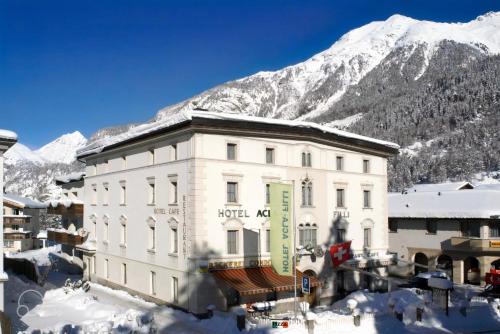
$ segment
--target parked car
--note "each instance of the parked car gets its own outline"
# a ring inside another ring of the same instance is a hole
[[[447,280],[451,281],[449,277],[446,273],[442,272],[422,272],[413,277],[409,280],[409,287],[411,287],[428,290],[431,288],[428,285],[429,278],[433,277]]]
[[[487,285],[482,292],[477,295],[480,296],[488,298],[488,300],[498,298],[500,298],[500,285]]]

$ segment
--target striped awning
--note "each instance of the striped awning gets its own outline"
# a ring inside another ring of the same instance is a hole
[[[268,267],[246,268],[217,270],[212,272],[217,278],[223,281],[238,292],[241,296],[284,291],[293,291],[294,287],[294,276],[281,276],[274,272],[270,266]],[[302,289],[302,273],[297,269],[297,288]],[[311,287],[315,287],[320,285],[320,283],[315,277],[311,277]]]

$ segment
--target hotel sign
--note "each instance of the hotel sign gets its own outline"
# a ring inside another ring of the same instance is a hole
[[[246,209],[218,209],[218,217],[221,218],[241,218],[260,217],[264,217],[269,218],[270,216],[270,210],[266,209],[263,209],[257,210],[257,212],[252,215],[250,215]]]
[[[500,240],[490,240],[490,247],[493,248],[500,248]]]
[[[270,229],[271,261],[273,269],[280,275],[289,276],[293,275],[292,259],[293,247],[293,228],[292,215],[293,205],[292,192],[293,190],[291,185],[287,184],[270,183],[270,206],[271,210]]]

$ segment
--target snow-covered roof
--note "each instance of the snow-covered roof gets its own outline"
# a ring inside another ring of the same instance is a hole
[[[82,205],[85,203],[81,200],[77,199],[56,199],[45,202],[45,203],[47,206],[48,207],[56,208],[60,205],[61,205],[67,208],[71,207],[73,205]]]
[[[82,148],[77,151],[77,156],[81,157],[102,152],[106,148],[119,143],[142,136],[153,133],[166,130],[177,125],[184,123],[188,123],[195,118],[228,121],[238,121],[254,123],[278,125],[297,128],[304,128],[315,129],[327,134],[333,134],[346,139],[356,139],[364,142],[377,144],[392,149],[399,149],[399,145],[391,142],[376,139],[344,131],[327,126],[317,124],[312,122],[288,120],[275,119],[237,114],[204,111],[190,110],[179,112],[168,118],[155,121],[139,125],[122,134],[110,137],[102,138]]]
[[[12,202],[24,208],[40,209],[47,208],[48,205],[44,203],[39,202],[35,200],[17,195],[7,193],[3,195],[3,196],[5,200]]]
[[[389,218],[490,218],[500,215],[500,191],[494,190],[482,190],[475,189],[471,190],[455,190],[449,191],[427,192],[389,193]]]
[[[76,172],[69,174],[60,176],[55,178],[57,184],[63,184],[78,181],[82,181],[86,174],[85,172]]]
[[[16,141],[17,139],[18,138],[16,133],[12,131],[8,130],[0,129],[0,138],[3,139],[11,140]]]
[[[432,184],[418,184],[414,185],[406,191],[407,193],[420,192],[437,192],[442,191],[465,190],[475,188],[475,187],[472,183],[468,182],[461,181],[459,182],[451,182]]]

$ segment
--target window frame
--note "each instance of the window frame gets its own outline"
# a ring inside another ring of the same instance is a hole
[[[226,184],[226,203],[231,204],[237,204],[239,203],[238,199],[239,191],[238,186],[238,182],[234,181],[227,181]],[[230,192],[230,186],[234,185],[234,192]],[[234,195],[234,199],[233,201],[233,197]]]
[[[237,255],[240,253],[239,250],[239,233],[240,231],[236,229],[227,229],[226,232],[226,254],[231,255]],[[234,241],[230,239],[230,235],[234,235]],[[234,252],[232,251],[233,249],[233,241],[234,243]]]
[[[275,148],[271,147],[266,147],[266,164],[275,164]],[[270,152],[270,156],[269,154]]]
[[[227,144],[226,142],[226,160],[231,161],[236,161],[237,159],[237,147],[238,147],[237,143],[232,142],[228,142]],[[232,157],[230,156],[230,152],[234,155]],[[232,147],[232,151],[230,151],[230,147],[231,149]]]
[[[344,156],[338,155],[336,157],[336,170],[339,171],[344,171]]]

